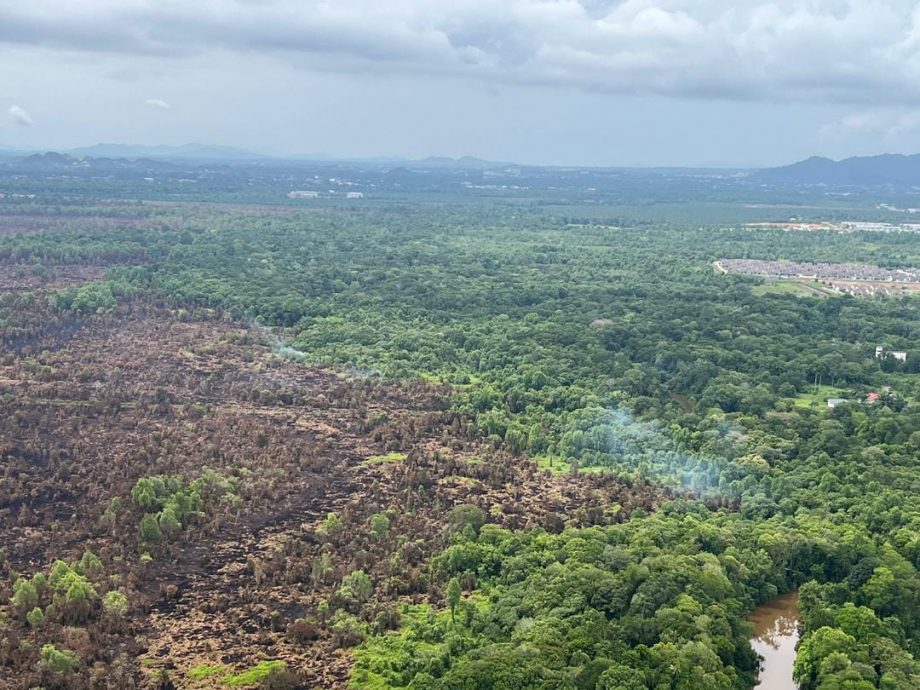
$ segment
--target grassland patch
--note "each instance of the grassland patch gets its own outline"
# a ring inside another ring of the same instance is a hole
[[[391,453],[371,456],[365,459],[361,464],[370,465],[394,463],[404,462],[407,457],[406,453],[400,452],[389,452]]]

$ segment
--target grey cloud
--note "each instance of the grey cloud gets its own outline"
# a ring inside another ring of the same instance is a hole
[[[153,98],[145,100],[145,104],[151,107],[164,110],[168,110],[172,109],[172,106],[164,100]]]
[[[422,0],[340,0],[336,3],[317,0],[214,0],[196,3],[100,0],[35,0],[0,9],[0,42],[91,52],[135,53],[176,58],[211,51],[266,52],[328,71],[377,70],[473,77],[494,84],[564,85],[591,91],[748,100],[865,103],[881,100],[911,104],[920,101],[920,2],[900,0],[754,0],[742,4],[731,0],[458,0],[437,4]]]

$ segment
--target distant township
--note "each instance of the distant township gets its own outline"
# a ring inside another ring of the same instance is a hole
[[[888,269],[865,264],[812,263],[785,261],[775,261],[744,259],[722,259],[716,262],[716,267],[725,272],[776,278],[799,278],[888,282],[920,283],[920,271],[913,269]]]

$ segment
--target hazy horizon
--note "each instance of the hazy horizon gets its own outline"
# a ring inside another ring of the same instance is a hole
[[[920,156],[920,152],[899,152],[883,151],[838,158],[823,157],[815,154],[773,165],[738,165],[724,164],[696,165],[645,164],[621,165],[614,163],[607,165],[590,164],[525,162],[513,160],[500,160],[488,157],[466,154],[454,156],[440,155],[436,153],[415,157],[404,155],[339,155],[322,152],[304,153],[269,153],[228,144],[218,144],[203,142],[186,142],[182,144],[104,142],[96,143],[65,148],[40,147],[25,149],[18,149],[0,144],[0,151],[26,155],[56,153],[74,156],[139,158],[148,157],[165,160],[212,160],[207,154],[198,156],[191,152],[178,153],[185,149],[213,150],[213,160],[220,159],[222,154],[227,154],[227,162],[265,159],[279,161],[327,163],[416,163],[428,161],[476,161],[484,164],[517,165],[541,168],[606,169],[640,169],[735,170],[754,170],[788,166],[812,158],[824,158],[828,160],[839,161],[855,158],[871,158],[885,156]],[[92,148],[125,148],[127,152],[114,154],[89,152]],[[163,150],[154,154],[155,149]]]
[[[463,0],[445,6],[407,0],[385,6],[363,0],[336,3],[275,1],[268,4],[223,0],[187,5],[138,2],[43,0],[0,9],[0,147],[59,150],[110,142],[180,145],[193,141],[240,147],[271,155],[376,158],[470,157],[537,165],[612,166],[766,167],[819,155],[837,159],[855,155],[920,151],[920,39],[920,14],[911,2],[752,2],[741,8],[724,0],[563,0],[559,2]]]

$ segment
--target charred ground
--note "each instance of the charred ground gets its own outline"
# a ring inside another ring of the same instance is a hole
[[[382,630],[398,626],[397,601],[440,601],[442,586],[429,583],[427,559],[445,546],[466,509],[513,529],[541,525],[551,531],[625,519],[634,505],[653,510],[664,494],[650,485],[629,485],[602,475],[556,476],[538,470],[531,461],[484,441],[466,416],[451,411],[448,389],[418,381],[386,382],[317,369],[276,355],[263,331],[203,310],[181,313],[146,299],[134,299],[105,314],[59,316],[44,295],[28,293],[40,330],[8,337],[0,366],[2,481],[0,485],[0,519],[5,527],[2,599],[9,598],[10,574],[47,572],[55,560],[78,561],[87,548],[103,562],[103,572],[90,577],[97,594],[79,626],[62,613],[49,615],[37,631],[20,618],[2,642],[0,685],[23,688],[55,681],[41,665],[39,651],[46,643],[76,651],[82,663],[65,681],[73,687],[94,686],[114,677],[125,686],[213,686],[214,678],[197,678],[193,669],[218,666],[240,672],[267,659],[284,659],[292,685],[344,687],[350,664],[348,648],[359,640],[334,616],[339,609]],[[178,533],[153,544],[138,532],[144,512],[132,499],[132,487],[143,477],[167,475],[193,480],[206,468],[233,481],[232,500],[213,500]],[[369,575],[373,591],[349,602],[336,595],[345,577],[357,570]],[[106,620],[99,601],[111,589],[125,593],[131,609],[123,621]],[[322,529],[330,512],[338,516],[335,529]],[[623,508],[615,517],[604,509],[615,503]]]

